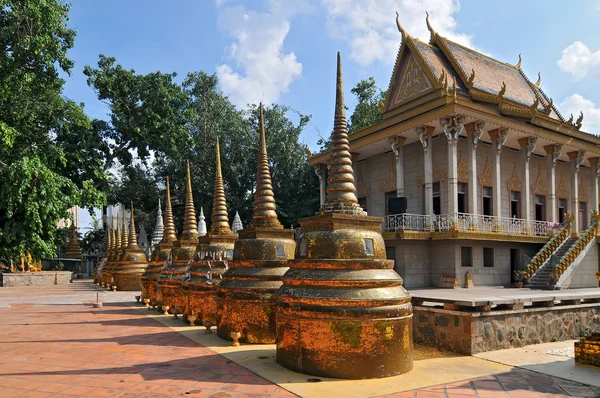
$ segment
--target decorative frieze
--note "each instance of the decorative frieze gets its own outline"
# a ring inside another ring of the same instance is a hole
[[[518,192],[522,191],[522,183],[519,170],[516,162],[514,162],[513,171],[511,178],[507,181],[507,187],[509,191],[513,191]]]
[[[380,187],[381,192],[387,192],[396,191],[397,188],[396,183],[396,169],[395,162],[393,159],[390,163],[390,165],[385,182]]]
[[[469,179],[469,170],[467,165],[465,162],[464,157],[462,152],[461,152],[459,157],[458,168],[457,166],[458,175],[457,177],[459,182],[464,183],[468,183]]]
[[[565,180],[565,176],[564,172],[561,172],[560,177],[560,181],[556,190],[556,196],[560,198],[567,199],[570,197],[569,190],[567,186],[567,182]]]
[[[544,196],[548,194],[548,187],[542,171],[541,164],[539,167],[538,165],[538,170],[537,177],[535,183],[531,186],[532,192],[536,195],[544,195]]]
[[[581,202],[587,202],[589,198],[588,194],[587,189],[585,186],[583,177],[580,177],[578,187],[578,200]]]
[[[484,171],[479,177],[479,184],[482,186],[491,187],[493,186],[492,173],[490,160],[488,155],[486,162],[486,165]]]
[[[445,172],[435,165],[433,165],[432,171],[432,182],[442,182],[446,180],[447,176]],[[425,180],[424,178],[424,174],[422,174],[417,180],[417,182],[419,186],[423,185]]]

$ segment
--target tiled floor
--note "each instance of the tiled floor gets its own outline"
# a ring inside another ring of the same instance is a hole
[[[178,396],[226,398],[295,396],[293,394],[160,323],[129,307],[132,294],[122,293],[122,297],[127,303],[106,303],[103,309],[94,309],[83,303],[96,293],[93,286],[79,282],[46,296],[41,295],[33,290],[7,290],[0,288],[0,397],[174,397]],[[600,389],[514,367],[510,372],[389,395],[396,397],[546,397],[555,396],[600,397]]]

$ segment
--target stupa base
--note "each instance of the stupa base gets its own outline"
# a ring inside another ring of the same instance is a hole
[[[270,300],[260,299],[241,299],[228,296],[218,298],[218,320],[217,335],[221,338],[227,340],[232,341],[231,332],[241,332],[240,342],[255,344],[273,344],[276,340],[276,305],[274,295]]]
[[[186,315],[189,315],[193,310],[198,318],[196,323],[205,326],[209,324],[214,326],[218,324],[217,315],[218,311],[216,286],[209,287],[204,287],[200,289],[192,287],[186,294],[187,301],[186,310],[187,310]]]
[[[279,364],[293,371],[323,377],[345,379],[369,379],[395,376],[409,372],[413,368],[412,351],[412,315],[398,318],[362,319],[346,317],[325,317],[324,313],[315,311],[311,314],[305,311],[301,317],[279,312],[277,316],[277,344],[276,359]],[[353,308],[344,308],[346,313],[353,314]]]
[[[141,291],[142,299],[147,300],[152,304],[157,301],[157,288],[156,284],[157,280],[156,278],[149,278],[142,276],[141,281]]]
[[[112,276],[114,281],[113,284],[120,291],[140,291],[142,286],[141,281],[142,272],[139,272],[123,270],[114,272]]]
[[[185,308],[185,298],[181,287],[181,283],[180,282],[176,284],[171,283],[164,285],[159,285],[162,300],[159,304],[159,308],[162,306],[168,306],[171,308]]]

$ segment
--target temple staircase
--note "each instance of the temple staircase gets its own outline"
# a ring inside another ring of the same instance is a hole
[[[585,257],[595,242],[600,230],[600,217],[597,211],[593,211],[591,221],[587,229],[577,237],[570,236],[570,228],[573,216],[569,216],[561,228],[557,233],[540,251],[532,260],[525,271],[525,277],[528,278],[528,287],[534,289],[548,289],[561,288],[569,278]]]

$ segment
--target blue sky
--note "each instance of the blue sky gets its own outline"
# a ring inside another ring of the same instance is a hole
[[[101,1],[71,0],[70,24],[77,32],[75,46],[69,54],[76,64],[63,92],[66,96],[86,105],[86,111],[91,117],[104,118],[107,110],[86,84],[82,71],[85,65],[96,65],[99,53],[115,57],[119,63],[140,73],[156,71],[177,72],[182,79],[187,72],[201,70],[220,75],[222,89],[239,108],[250,102],[282,103],[312,117],[312,122],[300,138],[315,151],[319,135],[329,135],[333,122],[336,51],[342,51],[347,106],[353,108],[356,102],[349,90],[360,80],[373,76],[381,88],[387,87],[401,38],[395,26],[395,12],[399,11],[402,24],[409,34],[427,41],[429,36],[425,23],[425,11],[429,11],[432,24],[439,33],[505,62],[516,63],[520,52],[523,58],[522,68],[534,82],[541,71],[542,86],[563,114],[585,112],[583,131],[600,135],[600,1],[530,1],[422,0],[262,0],[244,1],[222,0],[210,1],[105,0]],[[80,226],[85,226],[88,216],[81,214]]]

